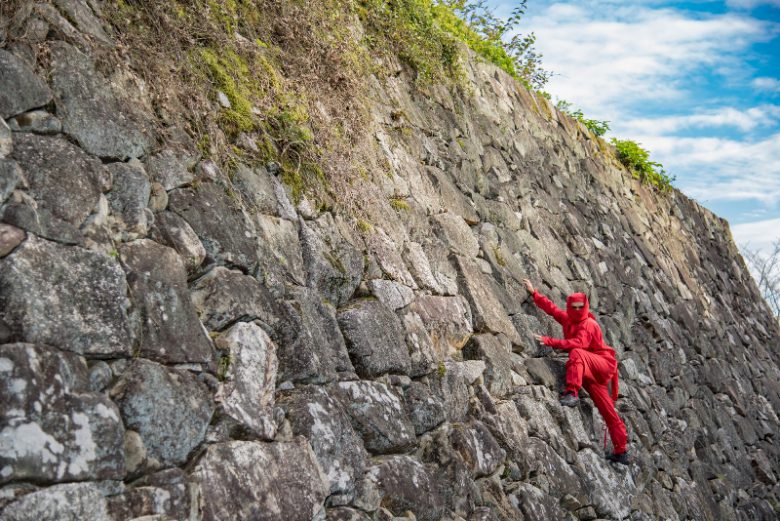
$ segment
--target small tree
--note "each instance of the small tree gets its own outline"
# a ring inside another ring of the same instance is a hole
[[[767,253],[761,253],[760,251],[752,249],[745,245],[742,246],[742,251],[750,269],[758,285],[759,289],[775,316],[780,318],[780,239],[777,239],[770,248]]]

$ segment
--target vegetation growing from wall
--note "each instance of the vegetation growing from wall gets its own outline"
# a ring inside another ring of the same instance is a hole
[[[581,109],[573,110],[572,104],[564,100],[559,100],[556,105],[557,109],[575,119],[581,123],[596,136],[603,136],[606,132],[610,130],[609,121],[602,121],[585,118]]]
[[[619,140],[613,137],[610,142],[615,146],[618,158],[634,177],[644,183],[648,183],[663,192],[670,192],[672,189],[671,183],[675,178],[667,175],[661,164],[650,160],[648,151],[632,140]]]

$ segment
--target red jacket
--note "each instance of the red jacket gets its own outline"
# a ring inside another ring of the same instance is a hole
[[[571,294],[567,299],[567,311],[562,310],[546,297],[535,290],[533,294],[534,303],[546,313],[554,318],[563,327],[564,339],[558,339],[542,335],[542,340],[545,345],[558,349],[569,350],[577,348],[586,350],[600,356],[616,360],[614,349],[604,342],[601,329],[593,314],[589,312],[589,303],[586,295],[582,293]],[[617,369],[612,378],[612,390],[613,400],[618,397]],[[571,304],[575,302],[583,302],[585,306],[581,309],[574,309]]]

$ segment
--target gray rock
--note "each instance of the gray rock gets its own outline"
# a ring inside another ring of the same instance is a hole
[[[187,477],[181,469],[175,468],[161,471],[141,478],[133,482],[132,486],[126,487],[121,494],[113,495],[108,498],[108,510],[112,519],[137,519],[141,516],[149,516],[141,519],[160,521],[175,519],[182,520],[189,519],[194,505]]]
[[[195,308],[190,300],[184,265],[174,250],[147,239],[141,239],[120,246],[121,261],[127,275],[131,299],[140,321],[139,352],[142,356],[167,363],[208,362],[212,359],[211,345],[203,330]]]
[[[9,225],[0,223],[0,258],[4,257],[13,251],[26,237],[26,235],[23,230]]]
[[[140,162],[132,160],[128,163],[113,163],[106,166],[112,177],[113,182],[111,191],[107,195],[112,213],[118,218],[125,229],[140,236],[146,235],[148,228],[148,222],[146,209],[150,199],[151,187],[147,176]]]
[[[414,427],[416,435],[420,435],[435,428],[446,420],[446,416],[444,406],[441,400],[425,385],[419,382],[412,382],[410,386],[404,390],[404,398],[406,407],[411,421]]]
[[[253,169],[241,164],[235,171],[234,181],[249,208],[259,213],[268,215],[279,216],[279,203],[276,196],[275,187],[278,182],[275,177],[271,176],[263,166]]]
[[[13,149],[13,138],[11,130],[4,120],[0,117],[0,160],[10,155]]]
[[[498,287],[494,280],[484,276],[473,262],[461,257],[455,257],[459,273],[459,284],[468,301],[474,317],[474,326],[476,331],[484,332],[503,333],[513,344],[520,344],[521,342],[519,334],[510,320],[506,311],[497,297]]]
[[[532,521],[546,521],[552,519],[565,519],[565,513],[558,504],[554,497],[551,496],[533,485],[524,483],[520,483],[512,492],[510,499],[523,514],[525,520]]]
[[[36,200],[39,212],[46,209],[52,216],[79,228],[97,205],[100,194],[110,186],[110,176],[99,161],[61,137],[47,137],[28,134],[17,134],[12,156],[23,170],[28,186],[26,192]]]
[[[247,427],[263,440],[273,440],[276,433],[276,425],[274,421],[274,395],[278,365],[276,354],[276,347],[265,332],[257,325],[249,323],[237,323],[216,339],[216,344],[219,349],[226,352],[228,363],[227,368],[222,375],[223,381],[220,392],[221,398],[221,409],[228,415]]]
[[[263,276],[257,275],[264,280],[274,279],[282,288],[285,282],[303,286],[306,280],[304,274],[301,247],[298,237],[297,223],[276,217],[265,215],[257,215],[256,218],[258,238],[261,244],[260,269]],[[266,285],[271,285],[266,281]]]
[[[11,53],[4,49],[0,49],[0,68],[3,72],[0,82],[0,118],[5,119],[27,111],[31,109],[44,106],[52,100],[52,93],[44,81],[38,77],[28,64]]]
[[[35,209],[35,201],[22,196],[24,203],[10,202],[3,208],[2,221],[39,237],[67,245],[82,245],[84,241],[84,236],[77,227],[56,217],[44,208]]]
[[[498,444],[487,428],[480,421],[474,421],[467,424],[460,424],[454,425],[449,437],[453,448],[459,453],[474,477],[480,477],[492,474],[504,461],[506,453]]]
[[[484,376],[486,385],[491,395],[501,398],[511,395],[515,391],[512,376],[513,363],[509,344],[501,337],[488,334],[482,334],[473,336],[463,351],[464,358],[471,360],[483,360],[486,365]]]
[[[97,156],[122,160],[145,155],[150,149],[154,140],[151,128],[145,117],[132,108],[132,104],[119,97],[112,86],[95,68],[91,59],[67,43],[56,41],[51,43],[52,82],[57,99],[57,113],[62,118],[63,131],[72,137],[88,152]]]
[[[319,467],[309,444],[301,437],[292,442],[280,442],[270,443],[235,441],[209,446],[205,453],[192,472],[192,478],[199,487],[202,508],[203,521],[229,520],[242,521],[264,520],[273,521],[308,521],[324,514],[322,505],[327,494],[328,484]]]
[[[350,419],[341,403],[329,395],[325,389],[315,386],[305,386],[283,393],[279,398],[279,405],[284,408],[295,435],[301,435],[309,439],[320,466],[330,482],[329,494],[341,494],[350,495],[354,493],[355,483],[362,475],[365,468],[367,455],[360,437],[352,427]]]
[[[341,508],[328,509],[326,519],[326,521],[372,521],[372,518],[363,512],[352,508],[343,507]]]
[[[363,275],[364,265],[363,255],[340,235],[336,229],[336,223],[331,215],[326,213],[316,221],[310,222],[300,221],[300,238],[302,250],[302,256],[306,273],[306,285],[319,291],[336,306],[344,305],[352,297]]]
[[[408,287],[395,282],[382,279],[374,279],[368,281],[368,285],[373,295],[383,304],[389,309],[395,311],[409,305],[414,299],[414,293],[412,289]]]
[[[471,312],[468,304],[464,298],[460,296],[453,297],[437,296],[418,296],[409,308],[419,315],[433,342],[436,359],[442,360],[458,352],[466,344],[473,333]]]
[[[249,274],[253,273],[258,263],[253,227],[235,201],[228,196],[224,189],[213,183],[204,183],[196,190],[190,188],[172,190],[169,195],[169,209],[187,221],[203,243],[210,262],[223,263],[229,267],[236,267]]]
[[[206,387],[187,372],[167,369],[153,362],[138,359],[133,361],[111,390],[110,395],[119,406],[125,426],[139,434],[147,460],[141,466],[145,469],[153,469],[173,465],[179,465],[187,461],[188,456],[203,440],[214,409],[211,397]]]
[[[145,161],[146,170],[151,181],[160,183],[167,191],[188,185],[193,181],[195,177],[192,171],[198,158],[192,154],[179,152],[169,149],[165,149],[157,154],[149,156]]]
[[[404,246],[404,258],[408,268],[419,286],[440,295],[445,293],[446,289],[440,284],[432,270],[428,257],[420,244],[415,242],[407,242]]]
[[[402,314],[403,325],[405,330],[406,342],[409,352],[411,367],[409,375],[413,377],[418,377],[433,372],[443,360],[437,356],[433,340],[429,334],[419,315],[412,311]]]
[[[0,347],[0,368],[4,402],[0,409],[0,483],[25,480],[49,483],[93,479],[123,479],[125,470],[122,443],[124,429],[116,406],[103,395],[88,392],[85,363],[78,356],[31,344],[7,344]]]
[[[329,304],[324,302],[319,294],[309,288],[291,288],[290,298],[280,303],[279,321],[272,336],[279,347],[278,355],[280,364],[280,381],[288,380],[307,383],[322,383],[338,379],[355,378],[355,370],[351,362],[344,339],[338,325],[335,309]]]
[[[408,456],[397,455],[384,458],[368,470],[368,474],[375,482],[377,490],[381,496],[381,503],[395,515],[402,515],[407,511],[411,511],[419,521],[440,521],[444,513],[444,502],[434,477],[424,465]]]
[[[360,433],[367,449],[374,454],[385,454],[402,451],[410,447],[415,441],[414,429],[404,408],[401,398],[387,386],[380,383],[364,381],[355,382],[340,382],[332,388],[351,417],[354,428]]]
[[[150,232],[152,238],[160,243],[175,249],[185,263],[188,273],[194,273],[201,265],[206,257],[206,250],[197,235],[186,221],[175,213],[164,211],[155,215],[155,222]]]
[[[24,179],[22,170],[16,162],[10,159],[6,159],[0,158],[0,204],[4,203],[8,197],[12,194],[17,187],[17,185],[24,184]]]
[[[0,513],[0,521],[111,521],[108,511],[106,501],[99,486],[94,483],[74,483],[54,486],[31,493],[12,503]]]
[[[111,40],[104,30],[99,19],[95,16],[90,8],[84,1],[76,0],[55,0],[55,4],[60,11],[70,20],[75,23],[76,27],[84,33],[88,34],[104,44],[112,44]]]
[[[411,366],[408,350],[405,342],[403,326],[397,316],[378,301],[370,300],[361,300],[339,311],[338,322],[347,344],[347,348],[356,370],[361,377],[368,378],[374,377],[387,373],[409,374]]]
[[[57,117],[45,110],[34,110],[14,117],[9,120],[9,126],[11,131],[18,132],[30,132],[38,134],[59,134],[62,130],[62,123]]]
[[[204,276],[194,282],[191,289],[192,302],[206,327],[213,331],[220,331],[237,321],[248,321],[259,320],[268,333],[273,331],[279,320],[280,310],[267,289],[255,279],[240,272],[217,266],[211,270]]]
[[[101,392],[107,388],[113,379],[113,374],[109,365],[103,361],[97,361],[90,367],[88,376],[89,380],[89,389],[94,392]]]
[[[118,263],[110,257],[77,247],[65,247],[29,236],[13,253],[0,260],[0,315],[18,340],[49,345],[91,356],[112,357],[129,355],[133,340],[127,314],[129,306],[125,276]]]
[[[440,239],[448,246],[452,252],[467,258],[471,258],[476,257],[479,252],[480,246],[470,227],[461,216],[454,213],[447,212],[433,216],[432,220],[435,222],[434,231],[438,234]]]

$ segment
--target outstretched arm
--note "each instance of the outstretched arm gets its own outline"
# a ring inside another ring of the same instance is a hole
[[[559,308],[551,301],[546,297],[534,289],[532,284],[529,279],[523,279],[526,289],[533,295],[534,303],[546,313],[554,318],[558,323],[563,324],[567,319],[567,312]]]
[[[546,345],[558,349],[569,350],[577,348],[585,348],[590,345],[591,337],[591,333],[585,328],[581,328],[575,336],[569,339],[557,339],[545,336],[541,336],[541,341]]]

